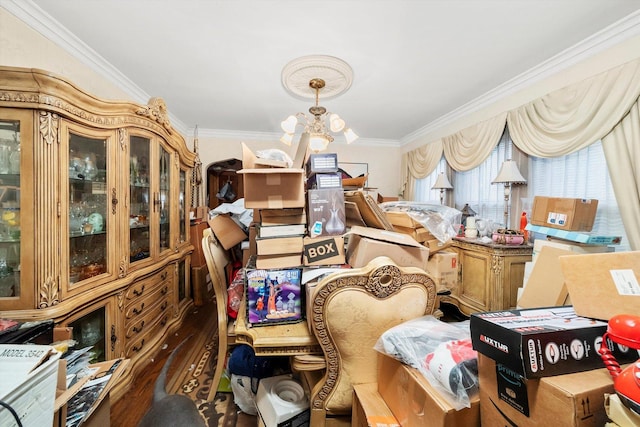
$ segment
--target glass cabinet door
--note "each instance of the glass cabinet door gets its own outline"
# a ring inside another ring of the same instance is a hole
[[[149,138],[137,136],[131,136],[130,141],[129,176],[129,198],[130,202],[129,209],[129,235],[130,239],[129,258],[130,263],[149,258],[151,253],[150,248],[150,214],[149,210],[150,202],[150,198],[149,163],[151,142]]]
[[[72,129],[69,133],[68,157],[69,161],[68,185],[69,191],[68,197],[69,245],[69,285],[83,281],[107,272],[108,258],[108,250],[107,233],[109,225],[108,219],[107,188],[107,140],[85,136],[75,133]]]
[[[171,221],[170,215],[171,209],[170,191],[171,175],[171,154],[162,147],[160,147],[159,160],[159,191],[158,196],[155,202],[159,213],[159,238],[160,252],[170,249],[171,245],[170,225]]]
[[[181,244],[187,242],[187,221],[188,221],[186,205],[187,179],[187,175],[185,171],[181,169],[179,175],[179,196],[178,204],[179,226],[179,243]]]
[[[21,203],[26,203],[21,198],[21,192],[28,194],[24,187],[25,182],[22,182],[21,160],[23,151],[28,153],[31,149],[26,140],[32,140],[32,135],[30,131],[31,115],[19,112],[0,109],[0,304],[7,308],[19,308],[25,304],[29,304],[33,294],[32,289],[32,282],[21,288],[21,270],[30,271],[29,266],[21,264],[21,259],[25,254],[21,254],[21,245],[22,229],[27,230],[31,228],[28,223],[34,215],[23,215],[21,211]]]

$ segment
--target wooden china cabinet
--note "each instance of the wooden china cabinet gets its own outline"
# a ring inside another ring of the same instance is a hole
[[[100,100],[61,78],[41,70],[0,66],[0,317],[22,320],[53,319],[56,325],[73,327],[73,338],[83,346],[93,346],[96,361],[122,357],[132,359],[127,372],[111,395],[120,398],[137,372],[149,361],[170,333],[179,327],[193,301],[189,285],[190,255],[193,249],[188,232],[190,197],[189,179],[196,155],[188,149],[183,138],[170,124],[164,101],[152,97],[148,105]]]

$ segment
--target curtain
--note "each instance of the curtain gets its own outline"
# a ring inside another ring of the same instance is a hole
[[[403,174],[406,174],[403,181],[403,198],[406,200],[414,200],[415,178],[423,178],[429,175],[437,166],[442,156],[443,151],[441,139],[436,141],[425,145],[409,152],[403,158],[403,163],[406,157],[406,166],[402,165]]]
[[[506,118],[512,139],[517,146],[527,154],[539,157],[556,157],[565,155],[583,148],[600,139],[609,132],[629,110],[640,94],[640,58],[583,81],[555,91],[509,112]]]
[[[629,112],[611,132],[602,138],[604,154],[607,160],[611,180],[622,219],[625,227],[625,231],[632,250],[640,250],[640,223],[638,219],[640,215],[640,99],[637,99]]]
[[[488,158],[500,140],[504,130],[506,121],[506,112],[486,121],[474,125],[447,137],[443,138],[444,151],[447,161],[455,171],[468,171],[479,165]]]

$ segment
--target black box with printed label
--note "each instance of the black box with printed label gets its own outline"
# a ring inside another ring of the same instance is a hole
[[[476,313],[471,315],[470,325],[473,348],[480,353],[509,368],[526,378],[537,378],[583,371],[605,367],[598,351],[608,324],[604,321],[577,316],[572,306],[553,307]],[[607,345],[621,364],[638,360],[638,352],[608,341]]]

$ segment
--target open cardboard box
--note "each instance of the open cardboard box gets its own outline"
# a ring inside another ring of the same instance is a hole
[[[603,320],[608,320],[613,316],[619,314],[640,314],[640,251],[629,251],[627,252],[590,254],[578,255],[568,255],[560,257],[560,263],[566,285],[577,315]]]
[[[242,142],[243,160],[243,168],[237,172],[244,176],[244,206],[249,209],[275,209],[305,207],[304,191],[305,179],[305,173],[303,166],[307,151],[307,142],[301,139],[291,168],[281,167],[274,167],[277,162],[268,161],[258,157]]]
[[[379,256],[386,256],[390,258],[398,265],[416,267],[427,270],[427,264],[429,257],[429,249],[418,242],[409,235],[376,228],[368,227],[353,226],[349,232],[345,234],[348,238],[346,253],[348,263],[353,267],[362,267],[368,264],[369,261]]]

